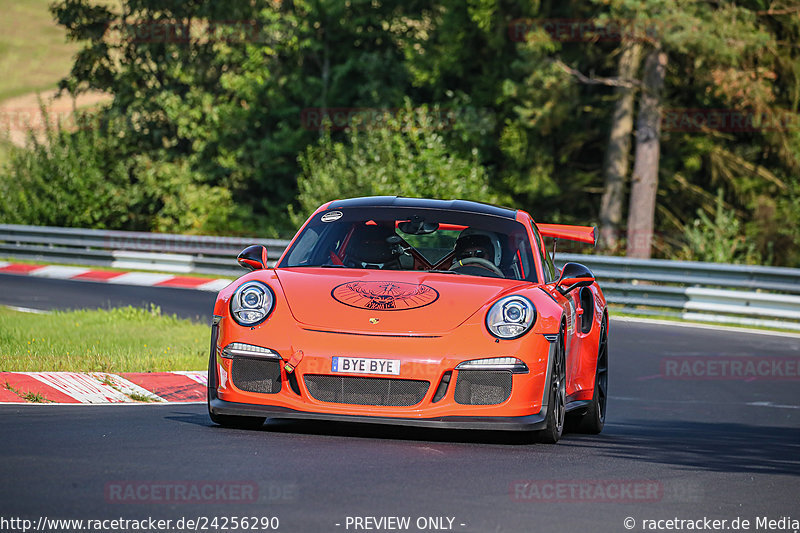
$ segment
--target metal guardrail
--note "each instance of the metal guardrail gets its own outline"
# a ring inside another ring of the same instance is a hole
[[[800,331],[800,269],[681,261],[632,259],[628,258],[564,253],[555,255],[558,266],[568,261],[581,262],[593,270],[610,304],[628,313],[673,316],[689,320],[784,328]],[[266,245],[272,265],[280,257],[289,241],[254,238],[195,236],[0,224],[0,257],[134,269],[235,276],[243,274],[234,257],[249,244]]]
[[[556,265],[561,266],[568,261],[582,262],[592,270],[599,282],[609,303],[628,313],[677,317],[688,320],[780,328],[800,331],[800,269],[792,268],[663,260],[648,260],[620,257],[574,254],[556,254]]]
[[[189,272],[238,277],[243,271],[236,263],[235,258],[241,250],[252,244],[264,244],[267,248],[269,257],[274,264],[287,245],[287,241],[270,239],[202,236],[151,233],[0,224],[0,257],[122,268],[185,273]]]

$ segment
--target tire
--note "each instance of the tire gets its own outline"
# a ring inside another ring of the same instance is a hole
[[[212,422],[220,426],[241,429],[259,429],[264,423],[267,417],[257,417],[230,415],[224,415],[216,414],[211,411],[211,401],[216,398],[217,377],[216,375],[215,354],[213,348],[209,360],[208,374],[207,401],[208,414]]]
[[[590,404],[585,413],[574,419],[574,431],[589,434],[598,434],[603,430],[606,416],[608,380],[608,351],[607,318],[604,318],[601,327],[598,346],[598,353],[593,396]]]
[[[565,344],[563,325],[556,342],[557,342],[551,370],[551,377],[549,385],[550,393],[546,417],[546,427],[537,434],[539,442],[550,444],[556,444],[561,437],[564,429],[566,401],[565,382]]]

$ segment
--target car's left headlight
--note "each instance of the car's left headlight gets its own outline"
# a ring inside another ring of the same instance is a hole
[[[250,281],[243,284],[237,288],[232,297],[230,305],[231,315],[237,323],[243,326],[254,326],[264,321],[270,314],[274,306],[275,299],[272,291],[266,284],[256,281]]]
[[[524,297],[515,295],[502,298],[493,305],[486,316],[486,326],[489,332],[496,337],[503,339],[515,339],[525,334],[533,325],[536,319],[536,311],[531,301]]]

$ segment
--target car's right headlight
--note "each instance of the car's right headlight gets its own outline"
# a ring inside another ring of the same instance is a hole
[[[536,311],[531,301],[521,296],[510,296],[499,299],[490,309],[486,317],[486,326],[489,332],[496,337],[503,339],[515,339],[525,334],[533,325],[536,319]]]
[[[273,310],[275,301],[274,295],[271,289],[266,285],[258,281],[250,281],[243,284],[237,288],[232,297],[230,305],[231,315],[237,323],[243,326],[254,326],[264,321]]]

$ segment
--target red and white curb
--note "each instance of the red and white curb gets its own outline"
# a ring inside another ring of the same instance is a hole
[[[0,262],[0,273],[33,276],[45,278],[112,283],[118,284],[192,289],[217,292],[231,283],[231,279],[213,279],[144,272],[122,272],[116,271],[94,270],[88,268],[56,265],[40,265]]]
[[[181,403],[206,401],[207,373],[203,371],[183,371],[177,372],[131,373],[114,374],[99,372],[86,373],[70,372],[0,372],[0,403],[89,404],[128,403]]]

